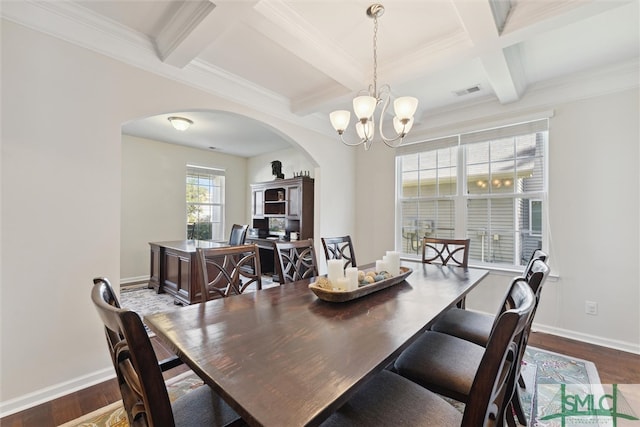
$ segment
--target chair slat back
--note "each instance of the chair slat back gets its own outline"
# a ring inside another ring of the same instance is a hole
[[[318,275],[318,269],[315,251],[312,239],[291,242],[275,242],[277,263],[277,267],[280,283],[281,284],[293,282],[301,279],[313,277]]]
[[[341,259],[344,261],[343,265],[343,269],[350,267],[357,267],[357,264],[352,242],[351,238],[348,234],[347,236],[337,237],[321,238],[325,254],[326,260],[335,259]]]
[[[473,382],[463,416],[462,426],[478,426],[490,424],[489,418],[493,412],[496,416],[496,420],[504,420],[507,408],[515,391],[515,386],[519,373],[516,368],[521,362],[521,356],[519,352],[520,339],[534,308],[535,302],[535,297],[526,280],[520,278],[513,281],[509,291],[509,297],[514,303],[513,307],[499,314],[487,344],[486,349]]]
[[[468,266],[470,239],[450,239],[423,237],[422,263],[429,263],[447,265],[451,264],[464,267]]]
[[[202,286],[201,290],[202,302],[215,298],[226,297],[243,293],[250,285],[255,284],[257,290],[262,289],[262,285],[259,250],[256,244],[248,245],[234,246],[215,248],[196,248],[196,254]]]
[[[108,347],[117,376],[118,383],[122,396],[124,408],[131,426],[174,426],[174,419],[169,398],[160,367],[147,333],[138,314],[132,311],[120,308],[118,301],[108,280],[104,278],[96,278],[92,289],[91,298],[104,325]]]

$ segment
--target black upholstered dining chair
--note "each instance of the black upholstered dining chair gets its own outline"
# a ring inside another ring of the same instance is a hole
[[[248,225],[233,224],[231,231],[229,241],[228,240],[229,245],[234,246],[242,245],[245,243],[247,231],[248,229]]]
[[[347,236],[321,238],[324,250],[325,256],[327,260],[334,259],[342,259],[344,262],[343,268],[352,267],[357,267],[355,253],[350,235],[345,235]]]
[[[522,333],[535,303],[533,294],[527,285],[519,280],[514,288],[514,307],[498,316],[495,327],[486,348],[481,347],[463,340],[434,332],[427,332],[420,337],[418,342],[435,334],[476,347],[479,359],[478,367],[473,371],[467,392],[466,404],[463,413],[432,391],[407,378],[401,376],[389,370],[384,370],[375,376],[356,391],[354,396],[324,422],[321,427],[347,426],[402,425],[417,427],[456,426],[473,427],[490,425],[490,417],[504,417],[508,406],[514,368],[514,361],[517,357],[515,342]],[[450,363],[456,360],[456,356],[447,358]]]
[[[401,374],[432,390],[462,402],[467,401],[473,375],[473,370],[478,368],[481,354],[490,339],[500,315],[517,305],[517,300],[521,296],[516,292],[518,286],[525,285],[533,296],[533,306],[526,324],[516,343],[517,348],[513,384],[511,388],[510,405],[520,422],[524,417],[517,382],[520,378],[520,361],[523,357],[538,301],[536,290],[545,280],[549,270],[545,263],[539,260],[533,263],[534,272],[528,280],[521,277],[514,278],[496,317],[486,316],[492,321],[484,340],[468,340],[453,334],[446,333],[443,328],[434,327],[405,351],[394,363],[394,368]],[[452,312],[464,317],[466,313],[475,313],[470,318],[479,313],[452,307],[442,318]],[[457,325],[459,329],[465,328],[477,334],[476,324],[471,321],[465,321],[465,324]],[[450,333],[457,326],[451,324]],[[482,319],[484,325],[487,319]]]
[[[431,330],[455,336],[482,346],[486,345],[496,316],[489,314],[461,309],[455,307],[448,310],[440,316],[432,326]],[[550,270],[545,262],[548,258],[547,253],[537,249],[532,255],[523,274],[522,278],[526,280],[535,296],[535,304],[532,316],[529,321],[523,338],[524,342],[520,351],[524,352],[528,338],[541,296],[543,288]],[[526,420],[520,398],[520,391],[516,387],[513,403],[514,410],[518,420],[521,424],[526,425]],[[508,309],[507,302],[503,300],[503,305],[500,310]],[[519,378],[520,385],[524,387],[524,381]]]
[[[106,278],[95,278],[91,294],[92,301],[104,325],[109,352],[115,369],[124,407],[130,426],[220,426],[239,421],[239,416],[218,396],[206,385],[196,388],[173,402],[170,400],[162,372],[179,364],[179,358],[159,363],[147,333],[138,314],[132,311],[120,308],[119,304],[111,286]]]
[[[250,286],[255,284],[256,290],[262,290],[262,283],[259,250],[256,244],[250,245],[233,246],[214,248],[196,248],[196,254],[202,286],[202,302],[218,297],[226,297],[243,293]]]
[[[441,314],[432,326],[431,330],[444,333],[458,337],[475,343],[484,346],[488,340],[495,319],[494,315],[479,312],[460,309],[454,307]],[[533,254],[522,276],[529,284],[536,297],[536,305],[538,305],[543,286],[549,273],[549,269],[545,262],[547,256],[543,251],[538,251]],[[500,310],[506,309],[504,299],[503,304]]]
[[[313,277],[318,275],[318,269],[315,251],[312,238],[306,240],[283,242],[277,241],[275,244],[277,267],[277,272],[280,284],[283,284],[296,281],[301,279]]]

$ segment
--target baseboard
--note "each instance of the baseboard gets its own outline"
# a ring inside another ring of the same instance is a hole
[[[111,367],[52,386],[12,399],[6,401],[0,402],[0,418],[31,408],[38,405],[86,388],[109,380],[115,377],[115,373],[112,367]]]
[[[147,282],[150,280],[150,276],[146,275],[148,276],[141,276],[125,278],[121,278],[119,284],[120,282],[120,286],[122,286],[140,283]]]
[[[574,340],[581,341],[591,344],[597,345],[627,352],[636,354],[640,354],[640,344],[617,340],[614,340],[597,336],[564,329],[546,325],[542,325],[534,322],[532,329],[533,331],[551,334]]]
[[[597,336],[555,327],[534,322],[532,326],[532,330],[535,331],[559,336],[565,338],[571,339],[609,348],[636,354],[640,354],[640,344],[617,340],[614,340]],[[467,308],[468,310],[491,315],[492,314],[479,310],[474,310],[470,308]]]

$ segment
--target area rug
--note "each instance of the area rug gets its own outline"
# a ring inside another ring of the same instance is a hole
[[[146,285],[143,287],[137,287],[121,289],[120,298],[120,302],[121,306],[137,313],[143,319],[146,315],[178,309],[183,306],[176,303],[174,297],[167,293],[162,293],[158,294],[153,288],[147,288]],[[150,337],[155,335],[152,333],[145,324],[146,329]]]
[[[173,296],[167,293],[158,293],[152,288],[148,288],[146,282],[145,284],[121,288],[120,293],[120,302],[121,306],[137,313],[142,319],[147,315],[179,309],[184,306],[180,305]],[[263,276],[262,281],[263,289],[278,285],[278,283],[272,281],[271,277]],[[254,292],[253,284],[244,292]],[[145,324],[149,336],[154,336],[153,331],[152,333]]]
[[[570,381],[574,383],[587,385],[599,384],[599,377],[594,363],[543,350],[532,347],[528,347],[525,354],[522,371],[526,387],[522,392],[523,407],[528,416],[530,427],[553,427],[561,425],[559,420],[540,422],[540,414],[550,408],[549,404],[554,398],[552,389],[546,389],[540,390],[540,385],[554,386],[557,390],[558,384]],[[124,427],[129,426],[120,401],[113,404],[65,424],[60,427]],[[196,375],[189,371],[167,382],[171,401],[204,383]],[[456,405],[462,410],[464,406]]]
[[[127,427],[129,426],[126,414],[121,402],[118,401],[64,424],[58,427]],[[170,400],[173,401],[192,390],[203,385],[203,381],[191,371],[188,371],[166,381],[166,384]]]

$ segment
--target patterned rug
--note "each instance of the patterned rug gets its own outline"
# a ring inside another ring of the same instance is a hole
[[[559,383],[568,383],[583,384],[587,387],[599,384],[600,380],[594,363],[535,348],[530,346],[525,353],[522,372],[527,387],[521,392],[523,407],[529,418],[529,427],[553,427],[562,425],[560,420],[540,422],[539,418],[550,408],[549,403],[555,398],[556,390]],[[112,404],[65,424],[59,427],[127,427],[128,423],[120,401]],[[189,371],[172,379],[167,382],[170,397],[172,401],[193,389],[204,384],[195,374]],[[464,405],[456,404],[459,409],[463,411]],[[590,426],[598,425],[591,422]]]
[[[167,293],[162,293],[158,294],[153,288],[147,288],[146,282],[145,284],[121,288],[120,295],[120,302],[122,307],[133,311],[139,314],[142,319],[146,315],[178,309],[183,306],[175,301],[177,300],[171,295]],[[263,289],[278,285],[278,283],[274,283],[269,276],[263,276],[262,281]],[[254,292],[253,284],[244,291],[247,292]],[[154,334],[147,327],[148,336],[154,336]]]

